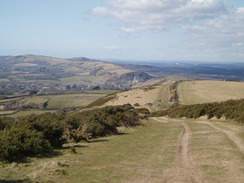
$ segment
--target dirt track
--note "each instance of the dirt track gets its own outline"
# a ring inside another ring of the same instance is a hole
[[[194,161],[192,160],[190,155],[189,152],[189,142],[191,138],[191,132],[187,124],[182,121],[181,123],[180,121],[180,125],[182,125],[182,132],[179,138],[178,145],[177,149],[178,147],[176,158],[176,163],[175,167],[176,169],[176,173],[172,178],[168,180],[168,182],[173,183],[178,183],[176,182],[183,183],[199,183],[206,182],[200,176],[200,170],[194,165]]]
[[[237,133],[240,131],[236,128],[234,128],[232,127],[228,129],[230,130],[224,129],[220,127],[215,126],[213,123],[206,121],[198,121],[196,122],[206,124],[208,125],[214,129],[215,129],[225,134],[236,146],[244,155],[244,143],[237,135]],[[223,128],[223,123],[222,126]]]
[[[177,123],[183,129],[179,136],[174,167],[172,168],[163,182],[172,183],[202,183],[223,182],[227,183],[230,182],[234,183],[244,182],[244,172],[243,174],[244,166],[243,160],[244,150],[244,141],[238,134],[242,131],[244,127],[239,125],[228,123],[219,122],[217,123],[209,121],[192,121],[177,119],[170,119],[162,117],[158,118],[151,118],[156,121],[164,123],[168,123],[168,125]]]

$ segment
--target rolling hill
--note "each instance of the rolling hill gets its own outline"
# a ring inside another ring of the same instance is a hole
[[[93,89],[96,85],[101,88],[118,89],[125,89],[152,79],[153,77],[143,72],[135,71],[116,64],[94,60],[82,57],[67,59],[43,56],[29,55],[22,55],[18,56],[0,56],[0,94],[12,94],[20,92],[23,93],[31,90],[48,91],[77,91],[89,89]]]
[[[179,94],[179,101],[185,101],[185,103],[210,101],[214,99],[223,100],[237,97],[244,98],[242,94],[244,82],[212,81],[182,81],[162,83],[154,86],[138,88],[109,95],[112,99],[106,103],[104,108],[94,108],[89,111],[80,111],[76,113],[67,113],[65,117],[57,114],[33,115],[28,117],[16,119],[17,121],[22,119],[26,125],[8,127],[8,119],[0,120],[0,133],[1,137],[0,149],[4,153],[13,143],[28,145],[32,143],[21,144],[25,138],[29,139],[41,139],[41,135],[37,136],[31,132],[27,125],[44,126],[49,129],[39,133],[50,133],[60,129],[60,119],[67,124],[65,134],[71,141],[73,136],[79,140],[63,144],[63,148],[55,149],[53,154],[47,158],[32,157],[23,162],[5,163],[0,164],[0,182],[90,182],[180,182],[184,183],[193,182],[202,182],[209,183],[216,182],[227,183],[231,182],[236,183],[243,182],[244,178],[243,170],[244,154],[244,128],[243,124],[231,122],[229,118],[224,121],[213,119],[208,120],[204,118],[190,119],[180,116],[176,119],[154,116],[142,121],[140,125],[127,128],[127,124],[122,121],[132,122],[140,116],[135,111],[132,106],[128,105],[112,107],[106,105],[116,105],[126,103],[131,103],[136,107],[142,107],[146,106],[150,109],[154,110],[165,108],[173,103],[169,101],[173,95]],[[230,115],[243,114],[243,99],[240,101],[231,101],[221,104]],[[179,109],[188,109],[189,114],[205,104],[180,106]],[[218,105],[214,106],[206,107],[212,112],[217,112]],[[103,137],[95,136],[103,130],[107,133]],[[1,153],[2,158],[8,158],[12,161],[12,156]],[[89,141],[80,141],[79,138],[87,136]],[[184,91],[188,98],[181,98]],[[118,128],[114,128],[117,123],[122,123]],[[25,148],[29,151],[34,148]],[[226,106],[232,107],[230,111]],[[15,140],[21,137],[22,140]],[[231,111],[236,110],[236,114]],[[52,126],[50,129],[48,124]]]
[[[114,98],[106,103],[105,105],[113,105],[113,106],[126,104],[129,103],[134,106],[139,107],[145,107],[153,111],[154,111],[169,107],[175,103],[182,105],[186,105],[206,103],[226,101],[232,99],[244,99],[244,82],[223,81],[205,80],[182,80],[177,82],[172,81],[166,82],[152,86],[148,87],[137,88],[126,91],[120,92],[115,94]]]

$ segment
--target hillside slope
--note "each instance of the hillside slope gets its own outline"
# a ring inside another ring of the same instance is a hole
[[[134,106],[141,107],[145,107],[153,111],[159,110],[165,108],[167,108],[175,104],[186,105],[206,103],[215,102],[219,102],[228,100],[233,99],[244,99],[244,82],[216,81],[207,80],[203,81],[202,80],[196,81],[182,81],[173,82],[175,81],[166,82],[148,87],[137,88],[117,93],[112,100],[108,101],[105,105],[113,105],[113,106],[126,104],[128,103]]]
[[[179,99],[179,103],[188,105],[191,104],[196,104],[214,102],[219,102],[228,100],[233,99],[240,99],[244,98],[244,82],[221,81],[220,81],[201,80],[203,81],[185,81],[180,83],[177,88],[177,92]]]
[[[114,106],[118,105],[129,104],[128,103],[135,107],[143,108],[147,108],[152,111],[168,107],[173,103],[169,101],[170,99],[170,86],[174,83],[172,82],[164,82],[166,83],[162,83],[152,86],[137,88],[121,92],[114,94],[114,98],[103,105],[108,106]]]
[[[78,90],[91,89],[98,85],[103,88],[125,89],[152,79],[153,77],[145,73],[127,69],[119,65],[90,59],[83,57],[68,59],[31,55],[21,55],[19,56],[4,56],[0,57],[0,72],[1,70],[0,79],[0,93],[13,93],[21,91],[36,90],[67,90]]]

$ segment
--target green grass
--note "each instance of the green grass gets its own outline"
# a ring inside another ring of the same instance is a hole
[[[62,155],[47,159],[33,159],[29,162],[22,164],[16,167],[10,165],[0,166],[0,179],[9,180],[22,180],[28,177],[31,177],[32,181],[43,182],[70,182],[74,183],[103,182],[133,182],[145,180],[150,176],[152,181],[159,182],[162,180],[162,176],[166,176],[165,169],[170,169],[174,164],[177,140],[181,129],[179,125],[173,124],[169,126],[166,124],[155,122],[149,122],[142,126],[121,130],[122,134],[118,135],[96,139],[92,142],[88,144],[84,143],[76,144],[75,149],[76,153],[74,153],[74,148],[70,148],[59,150]],[[67,144],[67,147],[74,147],[74,144]]]
[[[41,159],[29,159],[24,163],[0,164],[0,180],[11,181],[30,179],[31,182],[57,182],[64,183],[68,182],[77,183],[81,182],[85,183],[116,182],[114,183],[127,182],[163,182],[172,178],[177,177],[177,153],[179,149],[178,141],[182,133],[182,125],[180,121],[169,120],[168,124],[151,120],[142,124],[144,125],[131,128],[120,128],[121,134],[112,136],[95,139],[90,143],[66,144],[64,149],[56,150],[56,156]],[[207,182],[225,183],[232,182],[241,182],[243,175],[243,170],[244,156],[240,152],[224,134],[215,130],[206,124],[198,123],[194,120],[184,120],[184,122],[189,128],[191,132],[189,143],[188,157],[191,161],[191,165],[201,172],[201,178]],[[190,170],[191,174],[195,170]]]
[[[213,176],[224,175],[228,170],[223,167],[221,167],[214,165],[201,165],[201,168],[206,172],[207,172],[208,175]]]
[[[48,100],[49,99],[48,95],[47,97],[43,96],[35,96],[31,97],[27,97],[21,101],[24,102],[24,106],[25,105],[33,103],[39,104],[44,102]]]
[[[192,132],[192,139],[190,143],[191,151],[191,158],[197,161],[200,169],[207,179],[211,182],[236,182],[236,180],[232,180],[233,175],[232,172],[235,172],[237,176],[242,174],[239,168],[244,161],[244,156],[239,150],[227,136],[221,132],[215,130],[208,125],[194,122],[196,120],[189,120],[188,126],[189,125]],[[244,125],[239,125],[241,129]],[[222,122],[223,126],[226,122]],[[232,124],[236,126],[238,124]],[[222,163],[227,162],[229,163]]]
[[[59,109],[73,107],[82,107],[87,105],[94,101],[107,95],[116,92],[113,90],[95,90],[93,91],[77,92],[64,94],[50,95],[44,95],[30,96],[26,97],[21,100],[22,105],[27,105],[32,103],[39,104],[49,100],[48,104],[47,109]],[[6,100],[0,100],[0,103],[2,103],[15,99],[8,99]]]
[[[218,102],[227,100],[232,99],[240,99],[244,98],[244,83],[242,82],[219,81],[186,81],[188,82],[183,82],[178,86],[177,91],[179,98],[180,103],[183,104],[196,104],[203,103]]]
[[[104,96],[104,94],[92,94],[86,93],[88,94],[74,94],[56,95],[50,96],[51,99],[49,100],[47,108],[50,109],[64,108],[71,107],[76,107],[85,106],[89,104],[95,100],[96,100]]]

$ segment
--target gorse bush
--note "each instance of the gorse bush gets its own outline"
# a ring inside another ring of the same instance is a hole
[[[139,118],[138,114],[133,111],[134,108],[130,105],[125,105],[121,106],[112,106],[81,112],[74,115],[66,116],[68,117],[64,120],[65,126],[65,136],[68,141],[73,142],[77,142],[82,140],[89,141],[89,139],[94,138],[101,136],[109,135],[118,133],[117,127],[122,126],[128,127],[130,126],[134,126],[139,124]]]
[[[43,114],[37,115],[33,114],[25,117],[18,118],[16,122],[16,123],[28,125],[31,130],[35,130],[42,133],[45,139],[46,139],[50,142],[51,146],[56,147],[56,148],[60,147],[64,144],[65,140],[63,138],[64,126],[62,121],[64,118],[64,116],[50,113],[45,113],[47,114]]]
[[[85,111],[70,115],[58,114],[53,114],[49,113],[38,115],[33,114],[28,116],[15,119],[0,119],[0,160],[10,162],[19,160],[27,157],[46,156],[52,152],[54,148],[60,148],[66,141],[73,142],[78,142],[84,140],[89,142],[90,139],[94,138],[118,133],[117,127],[122,126],[128,127],[138,125],[139,123],[139,117],[137,113],[133,111],[134,108],[130,105],[122,105],[124,106],[107,107]]]
[[[151,114],[151,116],[166,116],[166,115],[173,118],[179,118],[183,117],[192,118],[197,118],[201,116],[207,115],[209,120],[213,117],[220,119],[221,117],[225,117],[227,119],[234,120],[241,123],[244,123],[244,99],[240,99],[242,100],[230,100],[223,102],[208,103],[204,104],[189,105],[177,107],[173,107],[169,109],[162,111],[158,111]]]
[[[10,120],[5,119],[0,120],[0,160],[10,161],[15,161],[26,157],[41,156],[45,156],[53,151],[53,148],[61,147],[65,141],[64,142],[63,136],[62,138],[64,129],[61,121],[62,117],[55,114],[46,113],[48,114],[36,115],[31,115],[24,117]]]
[[[13,161],[19,160],[26,157],[40,156],[44,156],[52,152],[52,150],[53,150],[49,141],[44,138],[42,133],[35,130],[31,130],[28,126],[24,125],[25,126],[16,125],[7,130],[1,131],[0,136],[0,160],[12,162]]]

